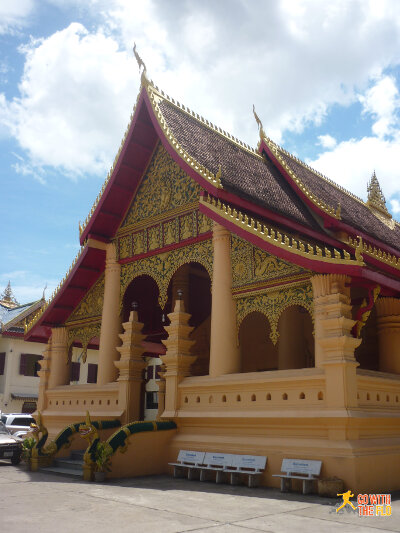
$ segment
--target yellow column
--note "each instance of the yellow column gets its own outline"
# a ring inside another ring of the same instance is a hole
[[[102,315],[102,320],[100,337],[99,352],[98,373],[97,384],[100,385],[115,381],[117,376],[117,370],[114,363],[119,357],[117,349],[119,342],[120,321],[119,312],[120,282],[120,266],[116,258],[116,251],[114,243],[107,244],[106,255],[104,297]]]
[[[60,385],[67,385],[70,381],[70,363],[68,355],[67,338],[67,332],[65,327],[61,327],[59,328],[53,328],[51,338],[51,360],[48,385],[49,389],[53,388]]]
[[[162,341],[167,349],[166,354],[160,357],[166,368],[164,373],[165,381],[165,409],[164,413],[158,413],[159,416],[168,417],[175,417],[180,407],[179,392],[178,387],[183,378],[189,375],[189,370],[192,363],[196,360],[196,356],[190,354],[190,350],[195,341],[189,340],[189,335],[194,328],[188,325],[190,314],[185,313],[184,302],[180,299],[176,300],[174,311],[168,315],[170,321],[170,325],[165,327],[168,333],[168,339]]]
[[[42,411],[46,408],[47,404],[46,397],[46,392],[48,388],[50,372],[51,364],[51,353],[52,348],[51,345],[52,339],[51,335],[43,353],[43,359],[39,360],[40,370],[38,371],[38,375],[40,379],[39,383],[39,387],[37,407],[37,411]]]
[[[324,275],[316,275],[311,278],[314,296],[315,336],[315,366],[325,368],[326,388],[326,407],[343,408],[357,407],[357,389],[356,368],[358,364],[354,356],[354,350],[361,343],[361,339],[354,338],[350,332],[356,321],[351,318],[351,310],[349,288],[345,286],[351,281],[347,276],[338,274],[328,274]]]
[[[119,369],[119,375],[118,379],[119,385],[119,407],[124,410],[124,418],[123,423],[140,420],[142,395],[143,370],[147,364],[142,356],[144,350],[140,342],[146,337],[140,333],[144,324],[138,321],[138,314],[136,310],[132,310],[128,322],[123,323],[124,333],[119,335],[123,342],[122,346],[117,348],[121,355],[120,360],[114,361],[114,365]]]
[[[396,298],[380,297],[376,303],[378,331],[379,353],[379,370],[385,372],[400,374],[400,300]]]
[[[214,221],[213,226],[213,271],[212,294],[211,325],[210,354],[209,374],[213,377],[221,375],[240,372],[241,368],[240,351],[237,345],[236,336],[236,307],[232,295],[232,277],[230,251],[230,232]]]

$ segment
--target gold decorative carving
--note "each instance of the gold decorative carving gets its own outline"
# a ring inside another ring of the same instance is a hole
[[[193,213],[184,216],[180,218],[180,240],[185,240],[189,238],[193,237]]]
[[[101,326],[100,322],[93,323],[76,327],[68,328],[68,339],[67,343],[68,351],[72,345],[75,340],[79,340],[82,344],[82,360],[85,364],[87,357],[87,353],[88,345],[91,339],[95,337],[100,337]]]
[[[132,239],[131,235],[129,235],[122,237],[119,241],[119,258],[122,259],[133,256],[132,255]]]
[[[201,189],[199,185],[182,170],[173,160],[161,143],[156,150],[148,170],[139,188],[138,192],[130,209],[121,227],[123,227],[151,217],[197,200]]]
[[[177,225],[177,221],[178,220],[174,219],[169,221],[164,224],[164,245],[166,246],[175,243],[177,240],[177,234],[176,229]]]
[[[213,253],[211,240],[206,240],[188,246],[173,250],[125,264],[121,266],[120,302],[122,306],[123,296],[129,284],[137,277],[141,275],[148,275],[155,280],[159,289],[159,302],[161,307],[164,308],[167,300],[167,292],[170,281],[172,277],[179,267],[190,262],[197,262],[204,266],[212,279],[212,273]]]
[[[145,232],[142,232],[134,234],[133,239],[133,251],[134,255],[137,255],[145,252]]]
[[[94,317],[101,316],[102,312],[104,293],[104,274],[101,277],[89,291],[82,300],[74,311],[67,320],[67,324],[74,321]]]
[[[293,287],[289,287],[283,290],[279,290],[247,297],[239,298],[236,300],[237,310],[237,326],[238,330],[244,318],[251,313],[257,311],[265,315],[269,322],[271,327],[270,337],[274,345],[279,339],[278,326],[279,318],[284,310],[291,306],[301,306],[310,312],[313,318],[313,293],[311,283],[305,285]]]
[[[286,277],[295,273],[305,272],[299,266],[293,265],[275,257],[260,249],[255,247],[246,241],[232,234],[231,245],[232,268],[233,280],[233,287],[239,287],[251,283]]]
[[[211,220],[207,216],[202,213],[198,212],[198,233],[201,234],[211,231],[212,227]]]
[[[160,226],[154,226],[148,229],[148,241],[149,251],[151,251],[161,247],[160,228]]]

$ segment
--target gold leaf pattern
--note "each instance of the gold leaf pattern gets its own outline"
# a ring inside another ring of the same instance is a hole
[[[70,316],[67,321],[67,323],[80,319],[92,318],[93,317],[101,316],[102,312],[104,292],[104,274],[101,277],[89,291],[82,300],[79,304],[75,310]]]
[[[236,303],[237,307],[237,327],[239,332],[240,325],[245,317],[251,313],[257,311],[262,313],[269,321],[271,328],[270,338],[275,345],[279,339],[278,326],[279,318],[284,310],[291,306],[299,305],[305,308],[313,316],[313,293],[311,283],[307,284],[264,293],[237,299]]]
[[[199,185],[183,171],[167,152],[161,143],[156,150],[148,170],[140,186],[134,201],[121,227],[123,227],[171,210],[175,208],[197,200],[201,189]]]
[[[206,269],[212,280],[212,273],[213,253],[211,240],[206,240],[195,244],[148,257],[121,266],[120,301],[122,307],[123,296],[129,284],[138,276],[146,274],[153,278],[156,282],[159,289],[159,302],[161,307],[164,308],[167,301],[167,292],[169,284],[175,272],[183,265],[190,262],[198,262]]]

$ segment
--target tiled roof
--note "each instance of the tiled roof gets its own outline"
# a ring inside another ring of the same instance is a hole
[[[171,131],[182,147],[197,161],[216,175],[221,164],[221,181],[224,189],[263,207],[279,213],[308,227],[316,228],[316,224],[301,201],[279,173],[275,166],[258,155],[243,148],[176,107],[163,99],[158,105]]]
[[[310,191],[319,198],[333,207],[341,206],[341,220],[354,228],[359,230],[399,250],[400,250],[400,227],[397,223],[392,230],[376,216],[374,214],[365,203],[327,179],[295,159],[283,150],[279,150],[280,154],[288,166]]]
[[[30,302],[30,303],[19,306],[11,309],[4,306],[0,304],[0,322],[4,328],[8,323],[24,313],[26,311],[35,304],[38,302]]]

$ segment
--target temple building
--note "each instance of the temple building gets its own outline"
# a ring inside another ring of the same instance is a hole
[[[24,341],[24,326],[45,303],[44,297],[36,301],[21,305],[17,301],[13,293],[10,281],[0,297],[0,412],[30,413],[36,411],[37,405],[39,382],[38,371],[40,367],[38,361],[42,358],[43,345]]]
[[[366,203],[297,159],[267,137],[257,116],[260,138],[257,149],[245,144],[163,93],[144,74],[137,102],[115,161],[85,223],[80,226],[80,251],[68,273],[44,308],[27,324],[25,340],[48,343],[41,362],[38,408],[51,435],[90,412],[92,418],[118,418],[122,424],[151,417],[174,420],[178,429],[167,443],[169,460],[175,460],[180,449],[261,455],[269,457],[262,484],[276,487],[283,457],[322,460],[322,476],[341,478],[352,491],[385,492],[400,489],[400,227],[388,211],[375,173],[370,180]],[[84,361],[90,349],[92,364],[97,364],[96,378],[87,383],[70,383],[74,349],[79,349]]]

